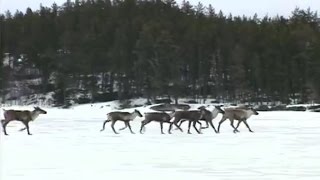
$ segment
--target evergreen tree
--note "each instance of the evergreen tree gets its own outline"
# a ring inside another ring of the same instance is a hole
[[[251,17],[226,15],[221,11],[216,13],[213,6],[204,7],[201,3],[194,6],[187,1],[183,1],[180,8],[174,0],[155,0],[151,1],[143,0],[104,0],[88,1],[80,0],[72,1],[68,0],[61,6],[54,4],[50,7],[40,6],[40,10],[34,11],[29,8],[24,12],[7,12],[0,16],[1,34],[1,60],[5,52],[9,54],[16,60],[22,56],[28,65],[37,67],[40,71],[42,82],[39,92],[55,91],[58,103],[65,103],[74,89],[86,90],[92,99],[96,101],[99,94],[117,92],[120,99],[126,99],[137,96],[144,96],[150,99],[165,95],[176,98],[185,97],[201,98],[205,99],[209,97],[237,102],[244,101],[280,101],[285,103],[291,100],[297,100],[301,102],[319,101],[320,86],[317,80],[320,78],[320,40],[319,19],[317,13],[310,10],[295,9],[289,18],[280,16],[272,17],[267,16],[260,18],[256,15]],[[2,76],[2,87],[7,84],[9,79]],[[5,74],[4,68],[0,67],[1,74]]]

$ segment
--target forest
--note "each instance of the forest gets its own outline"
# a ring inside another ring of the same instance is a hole
[[[78,102],[85,101],[93,102],[138,97],[153,99],[160,97],[168,97],[176,100],[184,97],[208,99],[213,98],[219,101],[244,102],[275,102],[290,103],[293,99],[297,103],[320,102],[320,20],[316,12],[309,9],[293,9],[290,17],[278,16],[274,17],[238,16],[216,12],[213,5],[205,6],[201,4],[191,5],[188,1],[178,4],[173,0],[80,0],[68,1],[61,6],[54,4],[50,7],[40,6],[39,10],[26,9],[24,13],[19,11],[0,14],[0,59],[4,59],[6,54],[27,67],[36,67],[40,73],[41,83],[33,88],[32,93],[43,93],[54,92],[56,104],[63,104],[75,94],[82,92],[76,97]],[[34,77],[12,75],[13,67],[4,66],[3,61],[0,65],[0,92],[4,98],[10,90],[10,81],[29,79]]]

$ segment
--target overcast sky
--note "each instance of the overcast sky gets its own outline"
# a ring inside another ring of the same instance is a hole
[[[205,5],[212,4],[216,11],[222,10],[226,14],[231,13],[234,15],[243,15],[252,16],[255,12],[260,17],[267,15],[272,16],[278,15],[289,16],[295,7],[299,7],[303,9],[311,8],[311,10],[320,12],[320,0],[188,0],[193,5],[197,5],[199,1]],[[14,12],[18,9],[24,12],[28,6],[29,7],[34,10],[39,9],[40,2],[44,6],[51,6],[55,2],[59,5],[63,4],[67,0],[0,0],[0,12],[3,13],[7,10]],[[176,2],[181,3],[183,0],[176,0]]]

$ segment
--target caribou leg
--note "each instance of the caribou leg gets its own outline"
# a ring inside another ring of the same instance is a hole
[[[180,121],[180,119],[178,120],[175,119],[172,123],[171,121],[169,128],[168,133],[171,134],[172,125],[174,124],[182,133],[184,131],[180,128],[182,127],[178,127],[180,126],[176,123]]]
[[[200,125],[200,129],[202,129],[202,123],[198,120],[196,121],[195,122]]]
[[[141,123],[140,133],[142,134],[142,130],[144,129],[146,124],[150,123],[152,121],[149,121],[143,120]]]
[[[206,121],[206,127],[201,127],[201,129],[204,129],[209,128],[209,123],[210,122]]]
[[[214,129],[215,133],[219,133],[218,132],[214,126],[212,122],[212,120],[208,122],[206,122],[210,124],[213,129]]]
[[[119,129],[121,131],[127,128],[129,126],[125,123],[127,122],[124,122],[125,126]]]
[[[193,121],[193,126],[195,130],[196,130],[198,134],[201,134],[201,131],[198,130],[196,126],[196,123],[199,121]],[[201,125],[200,128],[201,130]]]
[[[190,130],[191,126],[191,121],[189,119],[188,130],[188,134],[191,134]]]
[[[237,132],[241,132],[238,130],[238,126],[239,127],[241,122],[243,121],[239,120],[235,130],[234,129],[234,133]]]
[[[27,121],[28,122],[24,121],[23,122],[26,127],[28,135],[33,135],[30,133],[29,126],[29,122]]]
[[[234,119],[230,119],[230,124],[234,130],[233,132],[235,132],[233,133],[240,132],[235,128],[234,123]]]
[[[220,133],[220,128],[221,124],[228,118],[223,117],[220,121],[218,127],[218,133]]]
[[[103,126],[103,127],[100,131],[106,130],[105,129],[106,122],[107,123],[111,121],[111,120],[108,119],[104,121]]]
[[[113,131],[114,131],[115,134],[119,134],[119,133],[115,131],[114,124],[115,126],[116,121],[115,120],[113,121],[112,122],[111,126]]]
[[[136,134],[132,131],[131,127],[130,123],[131,122],[127,121],[125,123],[129,128],[129,129],[132,134]]]
[[[247,120],[243,120],[243,121],[249,130],[251,132],[255,132],[251,130],[247,122]]]
[[[181,120],[178,126],[181,127],[182,123],[186,121],[186,119],[182,119],[184,120]],[[175,130],[179,129],[180,128],[176,127]]]
[[[2,120],[1,119],[2,128],[3,126],[3,131],[5,135],[8,135],[6,129],[6,127],[10,121]]]
[[[163,122],[160,122],[161,134],[165,134],[163,131]]]
[[[171,134],[171,129],[174,122],[171,122],[169,126],[168,133]]]
[[[178,125],[175,121],[174,124],[181,132],[183,132],[182,128],[179,126]]]

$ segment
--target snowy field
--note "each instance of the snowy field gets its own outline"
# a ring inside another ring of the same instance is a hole
[[[243,123],[240,127],[240,133],[234,134],[227,120],[222,126],[220,134],[215,134],[212,129],[206,129],[199,135],[192,129],[193,134],[186,134],[187,123],[183,124],[184,133],[177,130],[170,134],[161,135],[159,123],[151,123],[147,125],[145,134],[139,134],[141,117],[131,123],[136,134],[131,134],[128,128],[116,135],[112,132],[109,122],[105,131],[100,132],[104,120],[111,107],[101,108],[97,106],[84,105],[69,109],[44,108],[49,114],[39,116],[34,122],[30,123],[30,129],[33,136],[28,136],[26,132],[18,132],[24,126],[17,121],[8,125],[7,129],[9,136],[0,135],[1,148],[0,180],[85,180],[89,179],[96,180],[104,179],[117,180],[123,179],[156,180],[172,179],[177,180],[195,179],[204,180],[222,180],[226,179],[235,180],[279,180],[320,179],[320,113],[306,112],[262,112],[257,116],[253,116],[247,121],[255,133],[249,133]],[[117,122],[116,130],[124,126],[123,122]],[[221,116],[220,114],[213,123],[217,126]],[[152,111],[147,108],[137,108],[143,112]],[[168,128],[167,123],[164,127],[166,133]],[[29,106],[24,108],[32,110]]]

